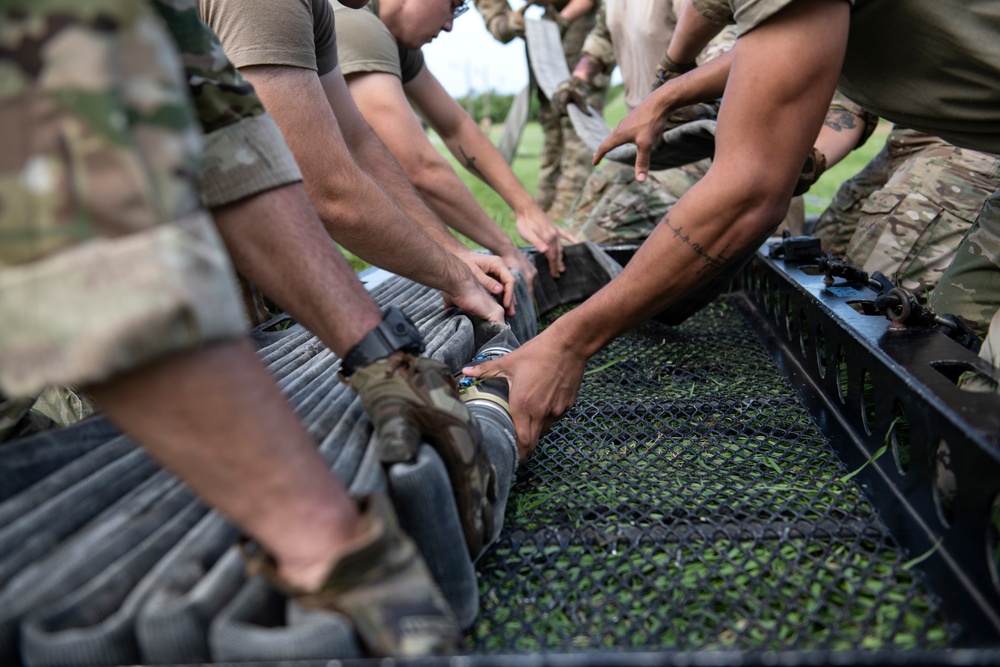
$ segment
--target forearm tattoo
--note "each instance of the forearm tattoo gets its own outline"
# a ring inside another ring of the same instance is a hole
[[[857,118],[852,112],[845,110],[832,110],[827,113],[824,121],[824,125],[838,132],[853,129],[857,127]]]
[[[481,180],[488,184],[489,182],[483,173],[478,168],[475,163],[476,163],[477,158],[466,153],[463,146],[459,145],[458,149],[462,157],[463,163],[466,168]]]
[[[661,223],[671,230],[674,238],[680,241],[692,249],[692,251],[702,260],[703,265],[697,272],[698,276],[707,273],[713,273],[724,267],[731,261],[731,257],[727,256],[725,249],[717,255],[710,254],[709,250],[696,241],[692,240],[689,234],[684,232],[683,227],[671,225],[669,215],[664,217]]]

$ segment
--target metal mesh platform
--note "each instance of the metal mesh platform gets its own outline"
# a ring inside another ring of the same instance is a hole
[[[468,638],[473,653],[547,651],[740,649],[935,649],[949,645],[955,634],[912,560],[894,541],[752,329],[731,300],[722,299],[677,328],[650,322],[623,336],[591,360],[574,410],[556,425],[516,478],[501,539],[479,562],[481,612]],[[547,315],[550,322],[564,310]]]

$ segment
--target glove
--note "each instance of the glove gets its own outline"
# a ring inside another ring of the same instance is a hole
[[[573,75],[559,84],[554,91],[552,99],[552,103],[560,115],[567,115],[567,105],[574,104],[588,116],[592,115],[587,102],[587,98],[591,91],[590,87],[584,80],[574,76]]]
[[[367,653],[373,656],[407,657],[454,652],[461,644],[461,634],[451,609],[434,582],[414,543],[400,528],[391,504],[385,496],[372,494],[359,501],[360,531],[331,567],[318,591],[303,591],[288,586],[280,579],[274,559],[263,553],[251,554],[244,548],[248,574],[264,576],[276,588],[306,607],[332,610],[345,615],[353,624],[357,635]]]
[[[522,13],[514,11],[509,11],[497,19],[495,30],[495,35],[500,42],[507,43],[517,37],[524,38],[525,32],[525,19]]]
[[[820,177],[826,171],[826,158],[820,151],[813,147],[810,152],[801,171],[793,193],[796,196],[804,194]]]
[[[430,359],[403,353],[381,359],[355,371],[347,381],[359,395],[375,430],[376,445],[380,461],[385,465],[414,460],[422,440],[432,446],[441,457],[448,471],[470,556],[475,559],[494,532],[492,502],[496,500],[498,491],[497,475],[485,448],[474,433],[469,412],[459,396],[456,383],[446,365]]]
[[[545,11],[542,18],[548,20],[555,22],[558,26],[560,31],[560,35],[564,36],[569,26],[569,22],[564,19],[554,5],[550,3],[545,5]]]
[[[665,55],[656,68],[656,74],[652,86],[652,90],[655,90],[670,80],[678,77],[696,68],[698,63],[693,62],[685,64],[680,64],[675,62],[667,56]]]

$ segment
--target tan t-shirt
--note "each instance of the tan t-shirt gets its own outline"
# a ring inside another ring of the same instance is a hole
[[[338,64],[333,12],[327,0],[198,0],[200,14],[218,36],[228,57],[237,68],[254,65],[280,65],[300,67],[315,70],[321,76],[333,70]]]
[[[910,0],[904,3],[885,0],[849,0],[853,4],[848,45],[839,85],[841,92],[873,113],[904,126],[940,137],[955,145],[1000,154],[1000,4],[994,0]],[[744,34],[795,0],[729,0],[740,34]],[[718,16],[705,8],[726,0],[697,0],[695,6],[708,17]]]
[[[676,24],[672,0],[648,0],[644,2],[629,2],[618,0],[607,0],[604,4],[607,27],[625,86],[625,101],[629,109],[636,108],[649,93],[655,74],[656,67],[665,53]]]
[[[355,10],[344,7],[337,2],[332,2],[336,18],[337,38],[340,65],[345,76],[357,73],[379,72],[392,74],[399,77],[404,84],[415,78],[425,64],[421,50],[412,50],[400,45],[378,17],[379,6],[377,0],[371,0],[365,8]]]

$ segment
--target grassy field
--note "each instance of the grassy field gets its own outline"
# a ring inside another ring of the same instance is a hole
[[[826,172],[806,196],[806,210],[808,214],[817,214],[823,211],[842,182],[852,176],[864,166],[884,144],[890,126],[883,122],[865,145],[847,156],[843,161]],[[490,216],[521,245],[527,245],[516,232],[512,212],[503,200],[487,186],[458,165],[439,138],[431,130],[430,139],[449,159],[461,178]],[[530,193],[535,194],[542,143],[542,132],[537,122],[530,122],[524,130],[518,152],[512,165],[515,173]],[[607,105],[605,117],[610,126],[614,126],[626,115],[626,109],[621,95]],[[495,125],[490,132],[490,137],[496,144],[502,133],[502,125]],[[354,270],[361,270],[368,265],[349,255]],[[466,239],[470,246],[477,246]]]

